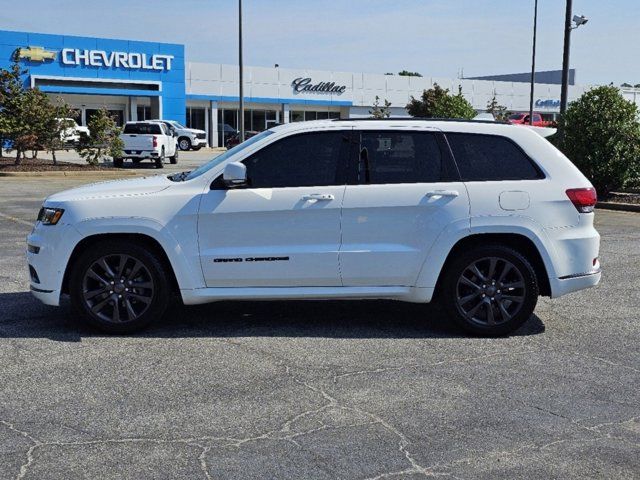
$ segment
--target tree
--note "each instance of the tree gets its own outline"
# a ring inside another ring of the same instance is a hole
[[[423,91],[421,99],[417,99],[412,96],[410,101],[406,107],[409,114],[415,117],[436,118],[452,118],[471,119],[477,114],[471,105],[464,97],[461,92],[461,87],[459,87],[458,93],[454,95],[450,94],[449,89],[444,89],[435,82],[433,88]]]
[[[114,118],[111,116],[104,106],[96,112],[90,119],[87,124],[91,135],[81,137],[80,143],[78,149],[79,155],[92,165],[97,165],[100,160],[108,157],[115,158],[122,157],[124,144],[120,137],[121,130],[117,125]]]
[[[389,118],[391,114],[390,109],[391,103],[386,98],[384,101],[384,105],[382,106],[379,105],[380,100],[379,96],[376,95],[374,103],[373,108],[369,110],[372,118],[382,119],[383,118]]]
[[[504,106],[498,103],[495,90],[494,90],[492,99],[487,103],[486,112],[492,114],[495,120],[502,121],[506,120],[507,114],[507,108]]]
[[[398,72],[399,77],[400,76],[405,76],[422,77],[422,75],[421,74],[417,72],[413,72],[405,70]]]
[[[14,56],[14,62],[10,69],[0,69],[0,136],[2,142],[8,141],[12,149],[16,151],[16,165],[20,163],[26,151],[32,150],[34,159],[38,148],[45,148],[53,153],[54,164],[56,163],[55,152],[61,142],[61,131],[66,126],[57,119],[69,117],[71,109],[68,105],[61,101],[54,105],[46,94],[35,88],[31,89],[26,88],[22,77],[28,72],[22,69]]]
[[[566,112],[559,120],[559,147],[567,156],[592,182],[600,194],[605,196],[610,192],[624,186],[629,180],[640,178],[640,124],[638,120],[638,107],[623,97],[618,88],[611,86],[599,86],[585,93],[577,100],[570,103]]]
[[[39,143],[44,149],[52,154],[53,165],[57,165],[56,150],[62,150],[65,146],[65,137],[69,129],[75,126],[73,120],[78,114],[66,103],[60,97],[54,102],[50,102],[50,106],[42,120],[42,129],[38,134]]]
[[[15,143],[17,138],[20,134],[18,119],[19,112],[25,91],[22,76],[27,72],[22,69],[14,56],[14,62],[9,69],[0,69],[0,133],[3,145],[8,142],[12,147]],[[17,162],[19,162],[21,152],[19,151]]]

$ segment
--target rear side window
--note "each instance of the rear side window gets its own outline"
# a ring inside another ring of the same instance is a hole
[[[132,123],[125,125],[123,133],[126,134],[162,134],[161,128],[159,124],[143,123]]]
[[[459,133],[447,133],[446,136],[452,151],[463,181],[519,180],[530,180],[543,178],[542,174],[529,157],[511,140],[501,136]]]
[[[360,139],[360,153],[358,167],[359,183],[366,184],[431,183],[441,181],[442,177],[442,157],[438,141],[433,133],[425,132],[391,131],[363,131],[359,133]]]

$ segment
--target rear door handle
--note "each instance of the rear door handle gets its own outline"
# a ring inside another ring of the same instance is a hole
[[[335,199],[334,195],[330,194],[321,194],[317,193],[319,194],[311,194],[305,195],[301,198],[306,201],[330,201]]]
[[[435,190],[426,193],[425,196],[430,198],[431,197],[438,197],[436,196],[445,197],[457,197],[459,196],[459,192],[455,190]]]

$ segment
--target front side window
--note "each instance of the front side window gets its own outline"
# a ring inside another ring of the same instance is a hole
[[[349,145],[349,132],[341,131],[331,131],[300,134],[285,138],[267,146],[243,161],[247,168],[248,188],[269,188],[315,186],[325,186],[341,184],[341,166],[346,151]]]
[[[511,140],[502,136],[492,135],[460,133],[447,133],[446,135],[463,181],[519,180],[527,180],[538,179],[542,177],[541,173],[525,153]]]
[[[435,135],[429,132],[386,131],[359,132],[360,142],[358,169],[359,183],[372,184],[429,183],[442,181],[443,160],[439,145]]]

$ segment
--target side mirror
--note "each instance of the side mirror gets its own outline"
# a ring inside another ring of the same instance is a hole
[[[225,185],[229,188],[239,187],[247,184],[247,179],[246,166],[239,162],[233,162],[226,165],[223,171],[223,181]]]

